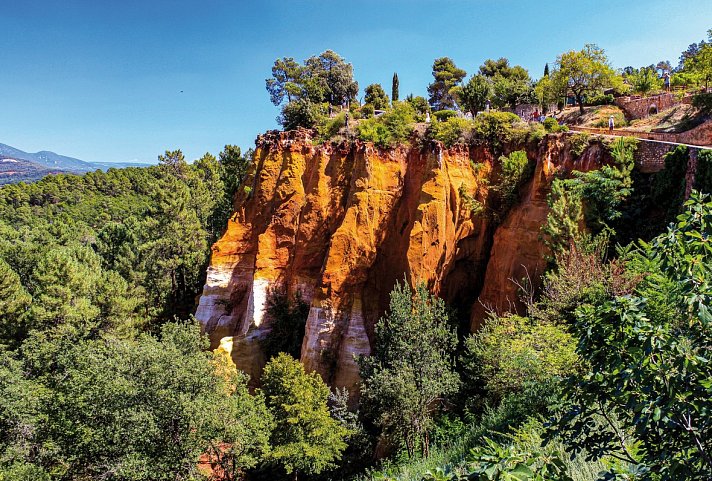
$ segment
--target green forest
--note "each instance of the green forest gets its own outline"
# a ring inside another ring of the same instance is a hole
[[[601,49],[590,46],[562,56],[543,86],[532,82],[527,71],[503,59],[486,61],[471,79],[448,58],[436,59],[428,98],[408,96],[400,102],[398,74],[394,75],[390,99],[380,85],[368,86],[365,104],[330,117],[328,111],[353,99],[359,90],[350,65],[330,50],[301,64],[287,57],[276,62],[266,86],[285,129],[312,128],[314,144],[345,140],[371,142],[383,150],[412,140],[415,124],[434,118],[417,140],[451,146],[485,146],[499,169],[492,183],[494,207],[469,198],[471,210],[502,218],[519,200],[518,188],[532,176],[525,149],[549,135],[565,137],[576,159],[594,144],[611,158],[602,168],[555,179],[547,200],[550,211],[540,233],[552,253],[540,292],[520,280],[526,313],[491,315],[483,327],[471,334],[458,332],[457,312],[419,283],[398,282],[390,293],[390,304],[376,325],[371,355],[359,358],[360,402],[355,406],[346,390],[330,388],[316,372],[308,372],[298,360],[308,307],[301,298],[275,297],[268,307],[275,326],[263,349],[270,355],[256,390],[225,353],[210,351],[208,339],[192,316],[205,281],[212,244],[221,236],[234,209],[233,200],[246,176],[255,176],[253,153],[228,144],[217,157],[207,154],[189,164],[179,150],[164,152],[156,166],[52,177],[0,187],[0,481],[196,481],[200,480],[501,481],[692,481],[712,478],[712,150],[697,152],[695,182],[688,195],[685,174],[693,157],[685,145],[666,154],[662,171],[644,175],[634,169],[635,138],[602,139],[568,132],[554,121],[525,126],[513,112],[490,112],[468,119],[449,114],[457,103],[476,115],[488,101],[503,110],[523,100],[560,100],[562,81],[593,65],[600,73],[576,95],[579,106],[609,85],[624,88],[624,79],[610,68]],[[712,52],[708,42],[677,72],[696,88],[709,78],[698,57]]]

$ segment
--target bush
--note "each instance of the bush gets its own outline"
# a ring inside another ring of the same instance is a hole
[[[412,106],[406,102],[394,102],[393,108],[389,110],[381,116],[368,119],[360,122],[357,129],[357,134],[359,139],[364,141],[371,142],[380,147],[385,148],[392,147],[407,140],[411,135],[415,121],[415,112]]]
[[[346,113],[341,113],[332,118],[324,117],[317,126],[317,130],[319,135],[319,141],[324,142],[336,136],[345,125]]]
[[[712,93],[699,93],[694,96],[692,100],[692,105],[699,110],[700,113],[705,116],[709,116],[712,115]]]
[[[450,119],[458,116],[458,112],[451,110],[441,110],[439,111],[434,111],[433,115],[437,121],[444,122]]]
[[[300,359],[302,341],[304,336],[305,327],[309,312],[309,304],[303,301],[300,291],[293,300],[284,292],[273,291],[268,300],[267,313],[271,322],[271,330],[264,340],[262,346],[267,360],[282,352],[288,354],[296,359]]]
[[[450,117],[445,121],[432,123],[428,129],[428,136],[433,139],[441,141],[446,147],[450,147],[455,144],[464,139],[464,135],[471,131],[473,127],[473,122],[464,118],[454,117]]]
[[[695,189],[705,193],[712,193],[712,150],[702,150],[698,155],[697,169],[695,177]]]
[[[577,353],[587,361],[585,374],[566,380],[565,396],[572,404],[558,424],[558,432],[569,444],[569,451],[594,459],[606,454],[640,464],[659,477],[647,477],[643,479],[680,480],[710,479],[712,464],[708,454],[712,449],[712,400],[710,396],[712,368],[709,352],[712,341],[710,306],[710,286],[712,254],[707,243],[712,231],[712,204],[707,197],[693,192],[684,212],[666,231],[649,243],[641,242],[626,253],[626,268],[642,278],[632,295],[611,296],[604,302],[578,309],[574,327],[579,339]],[[632,435],[636,439],[636,450],[629,450],[623,440]]]
[[[529,161],[525,151],[522,150],[513,152],[508,156],[501,156],[499,159],[501,166],[501,172],[499,185],[495,187],[501,198],[501,204],[500,209],[501,213],[505,212],[517,201],[517,190],[528,178],[533,171],[529,167]]]
[[[699,74],[694,72],[679,72],[675,73],[671,76],[671,86],[676,87],[693,88],[701,84],[701,78]]]
[[[483,383],[490,401],[498,402],[509,394],[521,392],[527,382],[545,382],[554,377],[562,377],[574,373],[577,363],[575,338],[564,328],[550,323],[540,322],[513,314],[502,317],[491,317],[480,331],[465,340],[466,353],[463,357],[463,364],[468,365],[468,371],[476,373]]]
[[[297,129],[298,127],[311,128],[315,128],[323,118],[328,114],[325,105],[313,103],[305,100],[291,101],[283,107],[281,115],[277,120],[283,127],[285,131]]]
[[[543,139],[547,133],[545,126],[538,122],[530,123],[529,131],[527,136],[527,140],[531,142],[535,142],[537,143]]]
[[[375,108],[372,104],[366,103],[361,107],[360,111],[362,116],[366,119],[374,117],[375,112]]]
[[[472,216],[476,216],[484,211],[484,205],[468,192],[464,184],[461,184],[458,190],[461,199],[464,207],[469,210]]]
[[[680,211],[684,200],[686,185],[685,177],[689,161],[689,151],[686,146],[680,145],[676,149],[665,154],[665,168],[654,175],[652,186],[652,196],[653,200],[658,207],[666,210],[666,218],[667,222],[673,222]]]
[[[477,116],[473,122],[475,138],[487,144],[497,153],[501,153],[504,144],[512,140],[516,130],[515,125],[521,120],[517,115],[507,112],[489,112]]]
[[[427,99],[421,96],[415,96],[409,95],[406,100],[415,110],[416,114],[416,118],[418,122],[423,122],[427,113],[432,111]]]
[[[613,105],[615,100],[613,94],[601,94],[599,95],[591,96],[585,104],[592,106],[605,105]]]
[[[558,123],[555,118],[550,117],[546,117],[543,122],[544,127],[547,132],[551,132],[556,128],[558,127]]]
[[[571,135],[570,139],[571,151],[573,155],[577,157],[581,156],[586,149],[589,145],[590,139],[590,135],[585,132],[579,132]]]

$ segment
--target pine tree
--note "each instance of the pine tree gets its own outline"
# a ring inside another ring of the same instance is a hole
[[[391,98],[393,102],[395,102],[399,100],[399,81],[397,73],[393,73],[392,86],[392,93]]]
[[[382,430],[382,434],[391,441],[402,440],[406,445],[409,455],[413,456],[418,447],[427,458],[429,445],[429,433],[433,426],[434,413],[448,396],[458,391],[460,380],[454,368],[454,353],[457,346],[457,335],[449,322],[447,309],[443,301],[430,294],[424,284],[420,284],[413,290],[406,284],[396,284],[391,294],[389,311],[376,325],[373,355],[359,359],[362,380],[362,405],[367,414]]]
[[[24,322],[19,322],[32,300],[30,296],[22,285],[20,278],[14,270],[4,260],[0,258],[0,342],[13,341],[18,341],[24,333],[27,327]]]
[[[341,423],[331,417],[327,403],[331,391],[318,374],[314,372],[307,374],[302,364],[287,354],[281,352],[265,366],[262,378],[262,383],[267,406],[274,418],[276,424],[271,437],[272,451],[268,457],[285,468],[295,481],[298,474],[318,474],[336,465],[347,445],[345,439],[349,432]]]

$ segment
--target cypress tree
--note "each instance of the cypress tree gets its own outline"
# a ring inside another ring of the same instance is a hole
[[[399,80],[397,74],[398,73],[394,73],[392,81],[392,93],[391,98],[393,102],[398,101],[399,97]]]
[[[545,77],[549,76],[549,68],[548,63],[545,64],[544,75]]]

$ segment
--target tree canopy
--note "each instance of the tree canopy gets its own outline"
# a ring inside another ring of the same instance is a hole
[[[467,83],[461,89],[460,96],[462,107],[474,116],[477,112],[484,111],[486,106],[487,101],[491,98],[492,92],[492,87],[490,82],[484,75],[476,75],[471,77]]]
[[[365,94],[364,101],[368,104],[373,105],[374,109],[380,110],[384,110],[388,108],[390,103],[389,99],[386,93],[380,84],[371,84],[365,88]]]
[[[300,126],[310,128],[315,127],[318,122],[326,113],[326,108],[322,105],[340,106],[355,99],[359,88],[353,77],[353,66],[332,50],[327,50],[317,56],[313,56],[305,60],[303,64],[299,64],[292,58],[277,59],[272,68],[272,77],[266,80],[266,88],[274,105],[282,107],[278,121],[285,129],[290,130]]]
[[[709,309],[710,255],[705,239],[711,232],[710,216],[712,205],[708,197],[693,193],[677,223],[650,243],[640,243],[635,250],[627,254],[628,267],[632,272],[646,273],[630,296],[614,296],[599,304],[583,306],[577,313],[576,331],[580,338],[578,353],[587,363],[587,372],[581,377],[570,378],[566,393],[573,406],[561,420],[560,427],[576,452],[585,449],[591,457],[609,454],[634,464],[643,463],[648,474],[654,473],[663,480],[687,480],[708,478],[712,473],[712,423],[710,398],[712,367],[708,354],[711,343],[709,324],[712,320]]]
[[[433,414],[444,397],[455,392],[459,385],[459,378],[454,369],[454,351],[457,344],[457,337],[454,329],[449,323],[449,318],[443,301],[429,294],[425,285],[419,284],[414,291],[406,284],[397,284],[391,293],[389,311],[376,325],[374,345],[372,355],[360,359],[362,382],[362,404],[386,437],[403,441],[412,456],[418,447],[427,455],[429,444],[429,432],[432,428]]]
[[[605,88],[622,88],[622,80],[610,66],[609,62],[604,50],[593,44],[587,44],[581,51],[571,51],[561,54],[557,59],[556,70],[552,75],[562,83],[568,86],[568,88],[574,95],[582,113],[584,112],[583,105],[583,99],[585,95],[592,95],[598,93]]]
[[[453,88],[459,85],[467,74],[464,69],[457,68],[453,60],[448,57],[435,58],[432,68],[432,73],[434,80],[428,87],[429,103],[435,111],[455,108],[456,104]]]
[[[306,373],[302,364],[287,354],[281,353],[272,359],[265,367],[262,377],[262,389],[266,398],[266,403],[275,420],[275,428],[270,439],[272,450],[269,456],[271,460],[279,464],[296,480],[299,473],[310,475],[320,473],[335,466],[346,445],[345,438],[349,433],[344,426],[331,417],[327,403],[330,393],[329,389],[317,373]]]
[[[197,325],[166,324],[161,328],[160,339],[147,334],[128,340],[107,336],[96,340],[82,339],[70,330],[32,337],[23,348],[24,359],[20,362],[7,352],[0,352],[0,370],[4,371],[0,383],[0,426],[4,426],[0,444],[3,458],[31,464],[41,473],[50,474],[56,479],[118,479],[127,480],[166,479],[167,475],[188,477],[198,475],[200,456],[205,453],[220,454],[215,460],[232,480],[237,479],[237,472],[253,466],[267,453],[271,419],[262,397],[248,394],[245,376],[233,369],[219,368],[221,362],[209,352]],[[229,443],[229,448],[218,448],[221,443]]]

